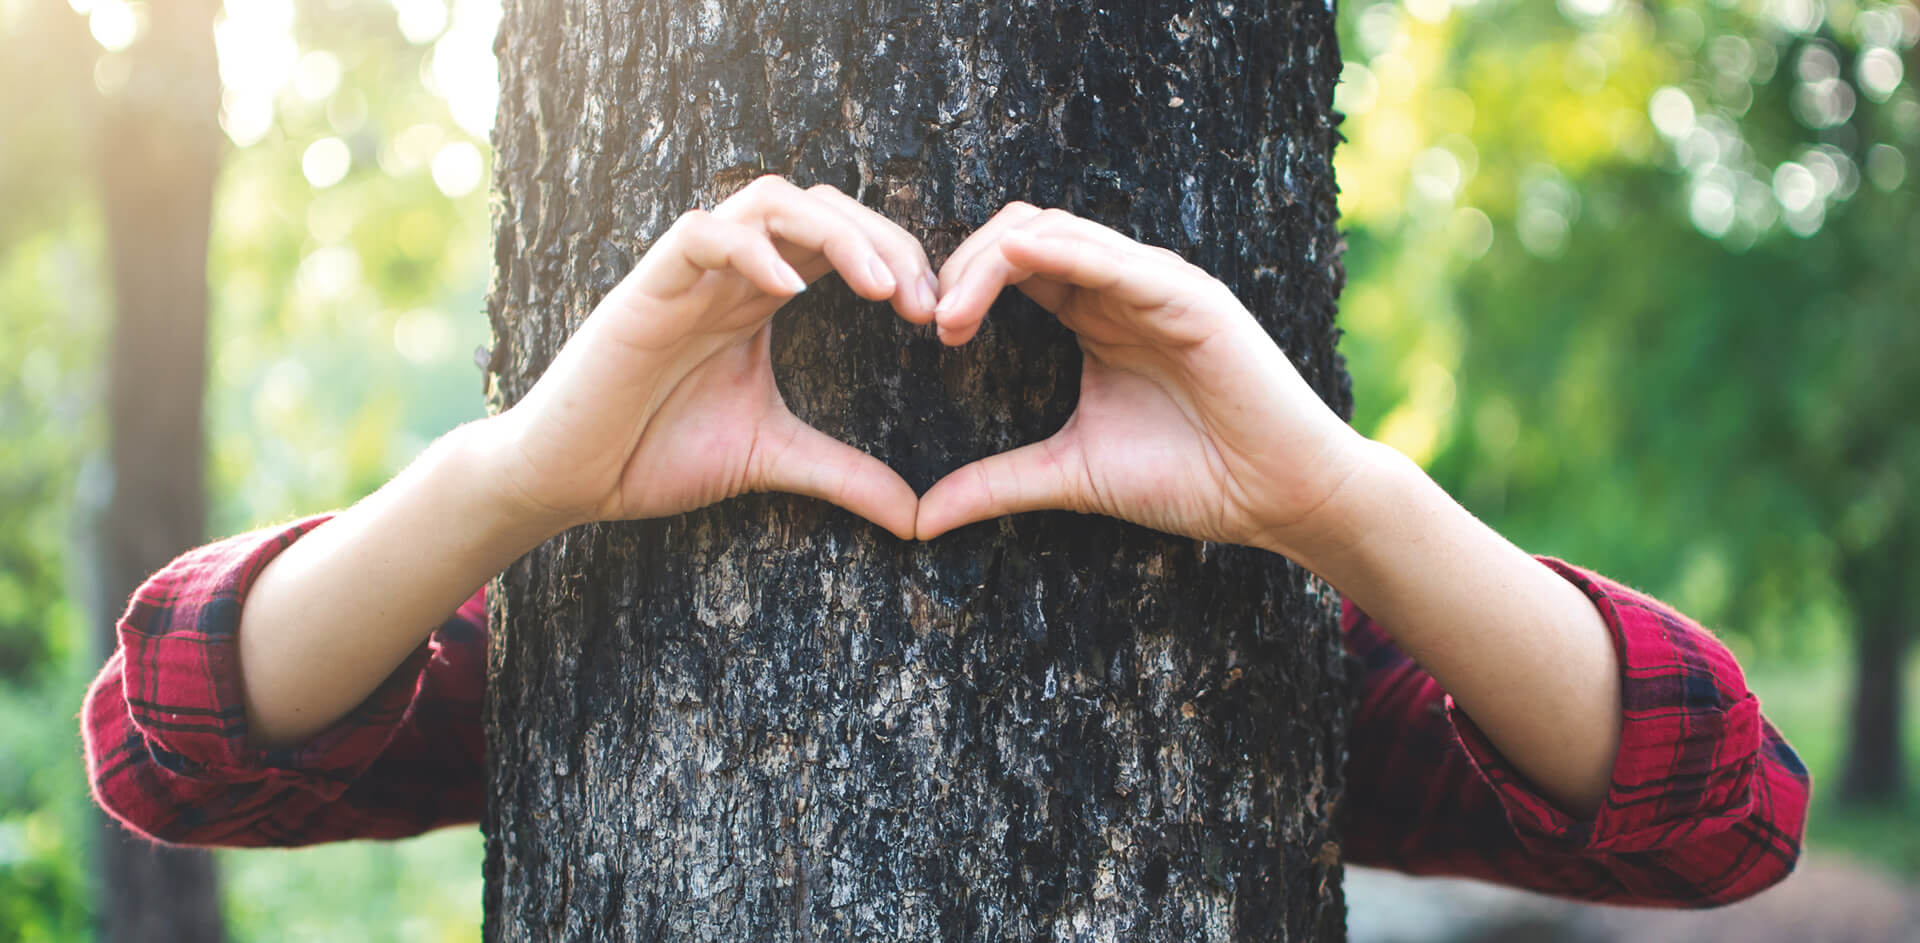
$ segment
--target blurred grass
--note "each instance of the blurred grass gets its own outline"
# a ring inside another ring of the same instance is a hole
[[[400,842],[351,842],[290,851],[269,850],[223,851],[219,857],[229,929],[234,940],[295,943],[353,940],[368,943],[462,943],[481,939],[483,839],[477,828],[456,828]]]

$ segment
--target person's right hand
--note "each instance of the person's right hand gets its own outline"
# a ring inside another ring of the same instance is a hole
[[[804,191],[780,177],[764,177],[731,196],[709,213],[696,210],[683,215],[597,307],[522,401],[489,422],[498,428],[501,494],[519,512],[550,522],[555,530],[587,521],[659,517],[692,510],[748,491],[785,491],[822,498],[868,519],[904,538],[914,534],[917,497],[906,481],[881,461],[810,427],[789,412],[776,387],[769,355],[773,313],[814,279],[836,270],[860,297],[888,300],[907,321],[925,324],[933,319],[935,281],[919,241],[865,206],[825,184]]]
[[[1303,561],[1319,540],[1349,538],[1333,498],[1370,457],[1369,444],[1321,402],[1274,341],[1225,285],[1168,250],[1147,246],[1087,219],[1015,202],[966,239],[944,264],[937,324],[941,340],[955,346],[972,339],[1002,288],[1014,286],[1074,332],[1084,357],[1078,404],[1065,425],[1051,437],[960,467],[936,483],[919,501],[919,539],[930,539],[972,522],[1017,512],[1058,509],[1104,514],[1175,534],[1273,549]]]

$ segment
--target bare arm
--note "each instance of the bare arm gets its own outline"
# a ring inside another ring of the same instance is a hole
[[[1569,813],[1591,814],[1607,791],[1622,721],[1619,671],[1607,629],[1594,608],[1575,588],[1466,513],[1406,458],[1360,436],[1326,408],[1242,305],[1218,281],[1174,255],[1062,212],[1013,203],[963,244],[945,264],[936,321],[942,340],[956,345],[970,340],[1002,286],[1014,285],[1077,333],[1085,359],[1077,411],[1054,437],[961,468],[936,484],[918,505],[917,533],[924,540],[969,522],[1021,511],[1058,508],[1116,516],[1173,533],[1273,549],[1313,569],[1366,610],[1448,690],[1501,752]]]
[[[575,523],[668,516],[748,491],[789,491],[830,500],[904,537],[913,534],[913,490],[884,464],[803,424],[786,408],[772,379],[769,322],[778,307],[812,280],[837,270],[858,295],[892,302],[903,318],[925,324],[934,309],[930,267],[916,240],[853,200],[825,186],[803,191],[775,177],[749,185],[709,213],[694,211],[677,222],[591,315],[527,396],[511,410],[450,432],[396,479],[290,546],[262,571],[244,604],[238,636],[250,743],[270,747],[300,742],[351,711],[475,590],[520,555]]]
[[[295,744],[328,726],[366,698],[448,615],[505,566],[558,531],[561,522],[514,512],[497,489],[497,430],[491,418],[460,427],[441,439],[391,482],[290,545],[261,572],[242,607],[238,644],[250,743],[263,748]]]
[[[1321,532],[1297,544],[1294,557],[1332,584],[1389,632],[1394,641],[1439,683],[1510,762],[1569,814],[1592,816],[1606,795],[1620,740],[1622,713],[1620,669],[1611,634],[1593,604],[1575,586],[1474,518],[1409,460],[1385,446],[1369,443],[1374,456],[1324,508]]]

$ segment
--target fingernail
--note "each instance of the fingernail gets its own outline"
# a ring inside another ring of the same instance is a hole
[[[921,278],[918,291],[919,303],[925,308],[930,311],[934,310],[938,302],[938,286],[937,281],[931,273],[926,273]]]
[[[897,281],[879,257],[875,256],[869,258],[868,267],[873,278],[885,289],[889,291],[897,289]]]
[[[795,270],[788,267],[784,280],[791,292],[795,294],[803,293],[808,287],[806,280]]]

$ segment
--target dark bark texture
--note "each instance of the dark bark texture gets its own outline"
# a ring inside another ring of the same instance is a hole
[[[573,529],[508,569],[493,595],[486,925],[489,940],[1339,940],[1345,935],[1338,846],[1329,822],[1341,792],[1348,685],[1331,591],[1277,556],[1174,538],[1098,517],[1036,513],[975,526],[925,545],[902,542],[820,501],[758,495],[674,519]],[[502,30],[492,326],[496,408],[523,396],[579,321],[675,217],[767,172],[843,187],[923,238],[936,261],[1009,199],[1061,206],[1181,252],[1234,287],[1328,401],[1349,408],[1332,316],[1342,276],[1330,153],[1337,136],[1329,101],[1340,68],[1330,7],[1319,0],[1097,4],[656,2],[508,0]],[[776,318],[775,361],[785,397],[800,417],[887,460],[918,489],[965,461],[1054,432],[1073,408],[1080,361],[1069,333],[1010,292],[975,343],[957,351],[825,282]]]
[[[113,625],[142,579],[204,540],[203,403],[206,371],[207,255],[221,135],[217,120],[220,90],[213,38],[217,0],[182,0],[151,5],[145,35],[128,49],[125,86],[108,92],[99,129],[99,167],[114,287],[115,311],[109,371],[109,459],[112,487],[97,530],[99,618],[106,651],[114,650]],[[102,940],[213,943],[223,935],[212,859],[206,852],[157,846],[102,818],[100,834]]]

